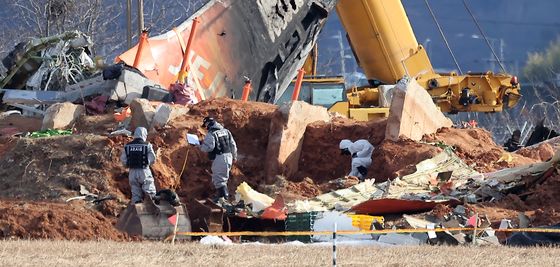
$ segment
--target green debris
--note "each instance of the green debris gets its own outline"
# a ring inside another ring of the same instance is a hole
[[[446,144],[442,141],[438,141],[435,143],[430,143],[433,145],[440,148],[445,150],[449,148],[450,149],[453,151],[454,151],[457,149],[453,146],[451,146]]]
[[[27,135],[27,137],[34,138],[39,138],[57,136],[68,135],[72,135],[72,130],[59,130],[47,129],[47,130],[32,132]]]

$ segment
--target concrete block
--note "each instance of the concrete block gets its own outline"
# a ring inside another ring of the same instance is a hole
[[[75,121],[83,114],[85,113],[85,108],[81,105],[77,105],[67,102],[63,103],[58,103],[51,106],[47,109],[42,123],[42,130],[51,129],[66,129],[70,128]]]
[[[5,92],[1,102],[8,104],[52,104],[62,102],[64,102],[63,96],[64,92],[56,91],[39,91],[7,89],[1,89]]]
[[[313,106],[302,101],[296,101],[281,106],[275,112],[271,121],[265,168],[268,179],[271,180],[277,175],[281,175],[289,177],[297,172],[305,130],[308,124],[318,121],[323,121],[327,122],[331,119],[325,107]]]
[[[80,100],[84,97],[96,94],[102,94],[109,95],[114,88],[117,84],[118,80],[103,80],[102,74],[80,82],[66,87],[63,97],[66,101],[71,102],[75,101]]]
[[[155,114],[155,109],[149,101],[145,99],[138,98],[133,100],[130,104],[131,112],[131,122],[130,124],[133,130],[137,127],[144,127],[148,129],[150,127]]]
[[[421,140],[424,135],[436,132],[439,128],[452,126],[452,121],[446,117],[439,110],[432,100],[431,96],[415,80],[411,80],[407,83],[399,83],[394,90],[386,129],[385,138],[389,140],[396,141],[402,136],[417,141]]]
[[[189,110],[186,106],[180,105],[173,105],[165,103],[161,103],[155,110],[155,113],[151,125],[153,127],[160,127],[164,126],[174,119],[182,115],[187,114]]]
[[[103,80],[103,77],[100,75],[73,85],[66,87],[63,97],[66,101],[72,102],[80,100],[84,97],[96,94],[100,94],[109,96],[109,99],[115,101],[124,101],[124,103],[129,104],[135,99],[141,97],[145,86],[156,86],[155,82],[150,80],[138,73],[127,69],[124,69],[118,80]]]
[[[157,84],[153,81],[148,79],[140,74],[130,70],[124,69],[119,79],[114,88],[109,95],[111,100],[120,101],[124,101],[124,103],[130,105],[133,100],[141,97],[145,86],[154,86]]]

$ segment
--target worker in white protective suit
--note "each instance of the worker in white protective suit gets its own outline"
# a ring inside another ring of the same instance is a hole
[[[130,143],[126,144],[121,155],[121,160],[125,166],[129,168],[129,182],[132,194],[132,203],[140,203],[147,194],[152,199],[156,194],[156,190],[153,176],[149,167],[155,162],[156,155],[151,144],[146,142],[147,136],[147,130],[143,127],[137,127],[134,133],[134,139]]]
[[[353,176],[358,177],[360,181],[364,181],[367,176],[368,169],[372,162],[372,155],[374,147],[369,141],[362,139],[353,142],[347,139],[345,139],[340,142],[339,147],[342,153],[340,154],[351,155],[352,159],[351,164],[351,170],[348,176]]]
[[[237,157],[237,148],[236,143],[230,131],[210,117],[206,117],[203,121],[203,127],[207,128],[208,132],[203,141],[200,148],[203,152],[207,152],[212,163],[211,169],[212,171],[212,182],[217,192],[217,197],[213,200],[217,202],[222,198],[228,201],[229,194],[227,185],[233,161],[235,161]]]

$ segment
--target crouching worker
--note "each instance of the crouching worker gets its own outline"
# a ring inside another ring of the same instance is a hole
[[[154,162],[156,158],[156,155],[151,144],[146,142],[147,136],[147,130],[143,127],[137,127],[134,133],[134,140],[124,146],[124,149],[121,155],[121,160],[125,166],[129,168],[129,183],[131,188],[132,198],[132,203],[141,203],[143,199],[147,194],[151,199],[156,195],[156,190],[153,177],[151,172],[150,167]]]
[[[339,147],[341,151],[341,154],[347,155],[351,155],[352,159],[351,164],[351,170],[348,176],[353,176],[359,178],[360,181],[364,181],[367,177],[368,169],[372,162],[372,159],[371,159],[374,148],[367,140],[361,139],[355,142],[345,139],[340,142]]]
[[[227,185],[233,161],[235,161],[237,157],[237,147],[234,139],[230,131],[226,129],[220,124],[210,117],[206,117],[203,121],[203,125],[208,131],[200,147],[203,152],[207,152],[212,163],[211,169],[212,173],[212,182],[217,192],[217,196],[214,200],[218,203],[221,197],[225,200],[229,199],[229,194]]]

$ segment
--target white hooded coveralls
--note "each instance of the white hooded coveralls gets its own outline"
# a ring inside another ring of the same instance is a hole
[[[368,169],[372,162],[372,155],[374,147],[369,141],[362,139],[352,142],[346,139],[340,142],[339,149],[348,149],[352,156],[351,170],[348,176],[353,176],[358,177],[361,181],[368,177],[366,177],[359,172],[358,167],[362,166],[367,169]]]

